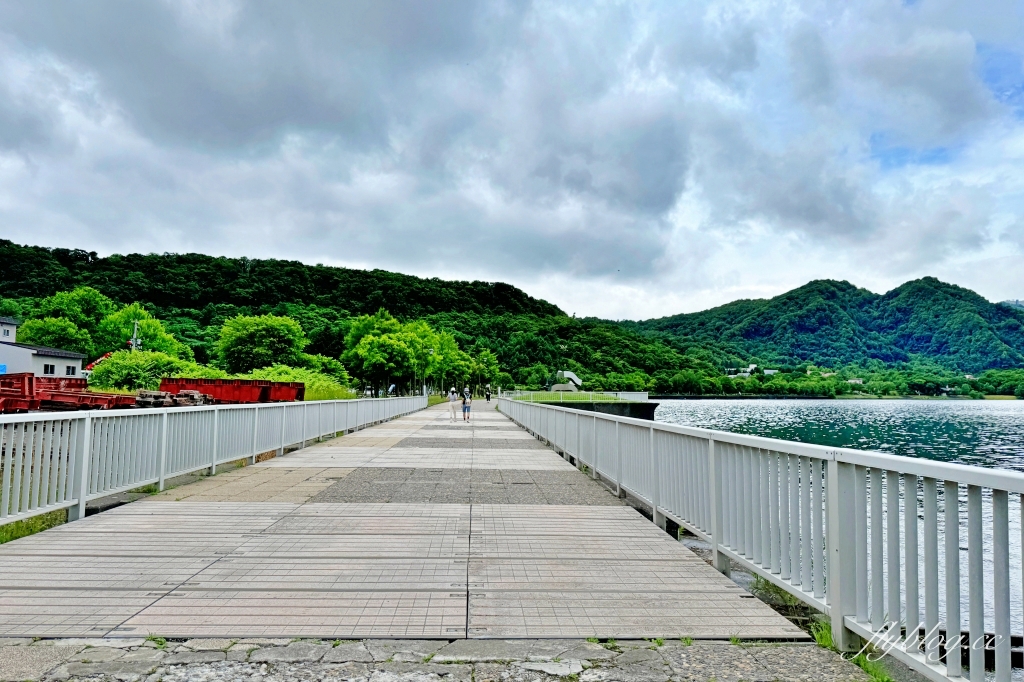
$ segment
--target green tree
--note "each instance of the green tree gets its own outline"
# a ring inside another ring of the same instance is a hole
[[[278,364],[270,367],[260,368],[238,378],[288,382],[299,382],[305,384],[305,401],[320,400],[351,399],[357,397],[355,392],[343,385],[333,377],[310,369],[293,367]]]
[[[270,315],[250,316],[240,315],[226,321],[223,326],[215,350],[219,365],[231,373],[247,372],[276,364],[292,366],[303,366],[306,360],[303,351],[308,342],[300,325],[292,318]]]
[[[193,357],[191,349],[165,330],[163,323],[137,303],[132,303],[103,318],[94,337],[96,354],[100,354],[126,348],[135,330],[135,323],[138,322],[138,333],[142,343],[141,349],[162,353],[177,358],[191,361]]]
[[[116,303],[92,287],[85,286],[76,288],[72,291],[58,292],[40,301],[36,313],[37,317],[50,317],[66,319],[95,336],[102,319],[116,311]]]
[[[329,376],[342,386],[347,387],[350,382],[350,377],[344,365],[339,361],[333,358],[322,355],[314,355],[304,354],[304,367],[319,373]]]
[[[436,340],[437,346],[434,354],[430,356],[428,375],[433,378],[442,392],[446,390],[449,384],[457,384],[469,377],[471,370],[471,361],[468,355],[461,350],[453,335],[447,332],[438,333]]]
[[[93,345],[91,335],[85,330],[80,328],[68,319],[62,318],[47,317],[47,318],[27,320],[19,328],[17,337],[18,342],[33,345],[45,346],[82,353],[90,357],[93,352]]]
[[[411,374],[414,366],[413,352],[399,334],[386,334],[382,335],[365,335],[354,350],[354,356],[359,361],[352,369],[361,378],[375,388],[387,390],[389,385]]]

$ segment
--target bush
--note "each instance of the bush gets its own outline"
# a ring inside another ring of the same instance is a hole
[[[277,364],[270,367],[258,369],[244,375],[238,375],[237,378],[287,382],[300,382],[305,384],[305,400],[319,400],[352,399],[358,397],[356,392],[342,385],[333,377],[308,369]]]
[[[90,385],[99,388],[111,388],[133,390],[158,390],[161,377],[177,375],[176,373],[188,371],[193,364],[160,352],[152,351],[131,351],[123,350],[114,353],[96,366],[89,378]]]

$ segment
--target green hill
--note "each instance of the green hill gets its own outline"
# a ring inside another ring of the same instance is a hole
[[[288,303],[340,309],[354,314],[371,313],[384,306],[396,316],[411,318],[435,313],[458,312],[564,315],[554,304],[529,296],[521,290],[503,283],[448,281],[435,278],[427,279],[380,270],[363,270],[305,264],[293,261],[216,257],[199,254],[133,254],[98,257],[96,253],[79,250],[22,246],[0,239],[0,292],[6,298],[41,297],[80,286],[91,286],[118,302],[140,301],[162,311],[170,309],[200,310],[223,305],[253,307]]]
[[[625,324],[636,331],[692,341],[711,341],[731,347],[735,353],[768,363],[793,365],[808,362],[831,367],[877,360],[889,365],[922,358],[949,368],[970,372],[1024,366],[1024,310],[990,302],[969,290],[928,277],[908,282],[881,296],[843,281],[818,280],[771,299],[738,301],[706,311]]]

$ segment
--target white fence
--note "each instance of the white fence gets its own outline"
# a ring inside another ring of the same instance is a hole
[[[427,407],[425,395],[384,399],[323,401],[199,407],[56,413],[0,416],[0,525],[68,507],[71,520],[84,517],[87,501],[152,484],[163,490],[165,479],[225,463],[276,450],[282,454],[284,448],[335,433],[357,429]]]
[[[563,402],[586,401],[604,401],[612,398],[617,400],[637,402],[647,402],[649,398],[649,393],[645,391],[641,392],[633,391],[576,392],[566,391],[551,392],[547,391],[510,391],[500,394],[504,397],[531,402]]]
[[[547,404],[499,399],[499,409],[525,428],[628,494],[649,504],[660,526],[668,518],[712,543],[715,567],[727,574],[733,561],[830,616],[834,640],[841,650],[855,650],[865,638],[934,681],[962,677],[959,644],[969,645],[970,681],[984,680],[985,648],[994,660],[996,681],[1011,680],[1011,623],[1024,624],[1021,566],[1024,527],[1010,506],[1024,508],[1024,474],[841,448],[831,448],[580,411]],[[945,656],[946,633],[955,641],[953,655]]]

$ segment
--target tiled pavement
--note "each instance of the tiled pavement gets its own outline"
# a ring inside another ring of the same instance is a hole
[[[165,637],[480,638],[713,638],[802,639],[804,633],[710,567],[618,499],[494,410],[479,410],[471,424],[449,423],[446,411],[434,408],[69,524],[0,547],[0,636],[36,637],[161,636]]]

